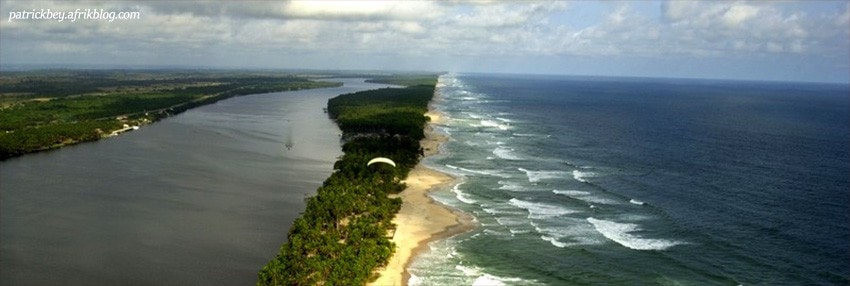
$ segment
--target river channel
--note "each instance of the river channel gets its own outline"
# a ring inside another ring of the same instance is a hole
[[[277,252],[291,223],[304,209],[304,199],[313,194],[332,171],[333,163],[341,153],[338,128],[323,111],[328,99],[340,94],[383,87],[387,85],[365,83],[360,79],[334,79],[345,83],[342,87],[243,96],[200,107],[119,136],[42,153],[32,154],[0,162],[0,284],[5,285],[250,285],[256,283],[257,273]]]

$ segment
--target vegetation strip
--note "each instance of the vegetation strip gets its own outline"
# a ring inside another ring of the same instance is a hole
[[[71,144],[101,139],[197,107],[235,96],[280,91],[337,86],[341,83],[319,82],[293,75],[282,75],[278,73],[221,71],[196,72],[180,71],[44,71],[4,73],[0,78],[0,160],[28,153],[57,148]]]
[[[317,191],[317,195],[307,199],[306,210],[293,224],[288,233],[288,242],[282,245],[278,254],[259,273],[258,285],[362,285],[377,278],[375,269],[388,263],[396,246],[390,241],[395,227],[391,221],[401,206],[401,199],[389,196],[404,191],[405,185],[401,182],[418,162],[423,152],[418,141],[424,137],[427,106],[433,96],[438,75],[420,76],[408,75],[381,78],[373,82],[407,85],[407,88],[388,88],[341,95],[328,101],[328,112],[343,132],[343,156],[334,164],[334,172]],[[387,157],[396,163],[396,168],[386,164],[366,164],[375,157]]]

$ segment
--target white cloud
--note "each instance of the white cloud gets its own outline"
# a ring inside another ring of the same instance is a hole
[[[587,3],[546,2],[462,1],[447,2],[427,1],[317,1],[173,2],[157,1],[143,2],[47,1],[31,2],[0,0],[4,17],[0,23],[4,59],[38,57],[13,51],[26,51],[26,44],[38,47],[37,51],[74,58],[83,55],[152,55],[151,62],[159,57],[190,58],[211,50],[232,52],[248,58],[257,55],[313,54],[316,58],[335,57],[354,62],[359,57],[372,59],[386,56],[424,58],[434,55],[458,58],[584,57],[611,60],[639,57],[695,56],[705,58],[746,58],[785,54],[846,60],[846,51],[850,45],[850,5],[845,5],[831,13],[815,13],[790,9],[781,2],[720,2],[669,1],[655,7],[660,14],[648,14],[641,6],[647,3],[603,4],[599,16],[589,16],[572,9]],[[7,21],[9,10],[34,8],[72,10],[80,7],[140,11],[143,19],[123,22],[81,21],[74,23],[58,23],[46,21]]]
[[[835,18],[833,22],[834,22],[836,26],[845,28],[849,26],[850,26],[850,3],[849,3],[845,5],[845,7],[843,13],[836,17]],[[846,30],[850,32],[850,28]],[[850,36],[850,34],[847,35]]]
[[[292,1],[284,5],[282,12],[284,16],[289,17],[301,18],[322,19],[363,20],[385,20],[389,19],[396,20],[431,19],[441,16],[442,13],[440,7],[432,2],[418,1],[411,2],[391,1]]]
[[[798,53],[823,53],[833,48],[827,45],[818,45],[817,43],[833,42],[832,38],[839,35],[841,29],[822,29],[823,19],[802,12],[781,10],[782,2],[700,2],[668,1],[661,6],[667,25],[664,29],[671,38],[671,46],[685,52],[689,49],[695,51],[702,49],[719,52],[732,52],[737,51],[775,53],[793,52]]]
[[[498,27],[514,27],[531,24],[539,23],[544,20],[552,11],[562,10],[567,7],[564,2],[535,3],[529,4],[519,4],[509,2],[503,5],[489,5],[475,6],[473,11],[469,13],[458,14],[454,18],[454,23],[462,27],[481,27],[485,28]]]
[[[736,27],[740,25],[746,21],[755,17],[759,14],[760,10],[758,7],[743,4],[739,5],[734,5],[730,7],[723,13],[722,18],[725,24],[732,27]]]

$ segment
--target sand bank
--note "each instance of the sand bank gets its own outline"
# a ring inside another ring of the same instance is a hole
[[[432,199],[427,194],[432,191],[446,188],[454,183],[456,179],[450,175],[430,169],[419,163],[410,173],[405,181],[407,188],[400,195],[403,201],[401,209],[394,219],[397,229],[392,240],[396,245],[396,252],[386,267],[379,270],[380,277],[374,282],[368,285],[407,285],[410,275],[407,271],[407,267],[416,254],[426,249],[429,242],[449,237],[469,230],[474,227],[472,217],[456,210],[451,209]],[[444,116],[432,110],[425,114],[432,119],[425,130],[426,138],[421,141],[421,145],[425,151],[425,157],[439,153],[439,145],[449,140],[447,136],[434,132],[433,125],[442,123]]]

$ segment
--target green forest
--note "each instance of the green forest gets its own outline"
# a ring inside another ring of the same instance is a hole
[[[0,77],[0,160],[32,152],[57,148],[66,145],[95,140],[112,135],[113,131],[151,123],[189,109],[235,96],[282,91],[337,86],[341,83],[315,81],[297,75],[265,72],[211,71],[194,72],[186,71],[154,71],[80,70],[76,71],[49,70],[3,73]]]
[[[424,115],[434,92],[437,76],[408,76],[392,78],[394,83],[406,83],[407,88],[388,88],[341,95],[328,101],[328,112],[344,132],[343,156],[334,164],[334,171],[318,190],[316,196],[307,199],[305,212],[293,224],[288,233],[288,242],[282,245],[277,255],[259,273],[258,285],[362,285],[377,278],[374,269],[387,264],[395,249],[391,239],[395,227],[392,220],[401,207],[401,199],[389,196],[404,191],[405,185],[401,182],[418,162],[422,154],[419,140],[424,137],[423,128],[428,119]],[[365,165],[373,157],[388,157],[397,164],[395,168],[387,164]]]

